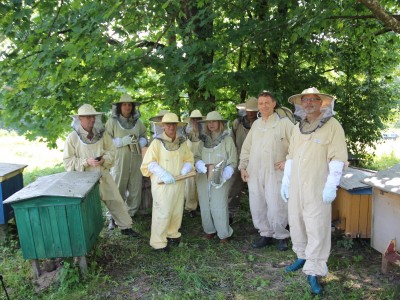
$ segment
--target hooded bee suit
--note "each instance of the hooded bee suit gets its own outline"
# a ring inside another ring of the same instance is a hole
[[[141,148],[147,145],[146,132],[146,128],[143,123],[139,118],[139,114],[137,114],[133,117],[128,119],[123,117],[122,115],[110,117],[105,126],[106,131],[113,139],[116,149],[116,158],[114,167],[111,169],[111,173],[119,189],[120,194],[125,200],[129,214],[132,218],[139,209],[141,203],[142,185],[142,175],[140,171],[140,166],[142,162],[142,157],[140,152],[138,153],[130,149],[131,145],[124,145],[118,141],[122,138],[129,135],[134,135],[138,141]]]
[[[207,178],[207,174],[201,173],[197,175],[197,186],[199,198],[203,230],[207,234],[212,234],[216,233],[221,240],[226,239],[232,236],[233,230],[229,224],[228,198],[229,188],[229,178],[222,186],[217,188]],[[237,151],[232,138],[226,129],[217,136],[212,137],[209,135],[201,137],[202,140],[195,155],[196,167],[200,160],[206,165],[211,164],[215,165],[225,159],[226,167],[232,169],[231,177],[234,169],[237,167]],[[204,126],[206,126],[206,122],[203,122]],[[212,112],[207,115],[208,118]]]
[[[276,239],[284,239],[289,237],[289,233],[286,228],[288,221],[288,217],[287,204],[283,202],[280,196],[280,190],[283,174],[283,170],[275,170],[274,164],[285,160],[288,150],[291,133],[294,125],[288,118],[280,118],[277,113],[273,113],[265,122],[260,118],[254,122],[243,144],[240,157],[239,169],[246,169],[249,175],[248,181],[249,199],[251,213],[254,226],[259,231],[260,235],[266,237],[272,237]]]
[[[147,150],[142,162],[141,169],[143,175],[151,178],[151,187],[153,199],[152,218],[150,244],[153,248],[158,249],[167,247],[167,238],[178,238],[182,235],[179,231],[182,221],[184,201],[184,188],[185,184],[184,179],[171,184],[159,184],[160,178],[149,170],[149,165],[153,162],[157,163],[161,168],[168,172],[173,176],[178,176],[186,162],[193,165],[193,155],[187,145],[185,137],[177,137],[173,142],[164,132],[160,135],[156,136]]]
[[[97,128],[93,128],[94,137],[90,141],[86,138],[88,134],[79,124],[73,127],[76,130],[69,134],[65,143],[63,156],[64,166],[67,171],[100,171],[102,175],[100,179],[100,197],[110,212],[117,225],[122,229],[126,229],[131,228],[132,222],[120,193],[116,184],[109,172],[114,162],[115,152],[115,148],[111,138],[108,134],[98,130]],[[87,158],[93,158],[103,156],[105,161],[103,165],[99,167],[92,167],[87,164]]]
[[[347,162],[348,157],[344,131],[340,124],[333,116],[333,96],[321,94],[314,88],[309,88],[314,91],[306,94],[318,94],[323,100],[320,117],[310,123],[306,122],[304,111],[298,103],[301,95],[296,95],[289,98],[289,102],[293,101],[296,107],[295,114],[302,119],[294,128],[286,164],[292,160],[292,164],[288,194],[289,223],[293,250],[299,259],[306,259],[303,269],[304,274],[315,276],[326,276],[328,271],[327,264],[331,247],[331,202],[324,203],[323,196],[324,187],[329,183],[330,170],[332,163],[337,162],[342,167],[336,171],[338,180],[340,179],[342,168]],[[286,165],[285,166],[285,177],[286,175]]]

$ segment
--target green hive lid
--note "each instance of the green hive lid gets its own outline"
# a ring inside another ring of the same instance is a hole
[[[40,177],[35,181],[9,197],[2,203],[13,203],[24,200],[44,196],[55,196],[75,198],[84,198],[88,192],[89,192],[99,179],[101,175],[100,172],[79,172],[73,171],[71,172],[64,172],[47,176]]]

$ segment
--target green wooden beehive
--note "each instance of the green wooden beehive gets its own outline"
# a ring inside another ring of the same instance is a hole
[[[84,256],[91,250],[103,226],[102,215],[99,192],[99,184],[100,172],[64,172],[57,174],[41,177],[7,199],[4,203],[10,203],[14,211],[22,251],[24,259],[33,259]]]

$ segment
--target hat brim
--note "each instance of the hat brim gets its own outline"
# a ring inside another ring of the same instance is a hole
[[[246,108],[246,104],[245,103],[241,103],[237,105],[236,104],[236,108],[240,110],[242,109],[243,110],[247,109]]]
[[[162,127],[164,123],[165,124],[177,124],[177,126],[183,126],[187,125],[187,122],[163,122],[159,121],[161,122],[154,122],[155,125],[158,126]]]
[[[131,103],[135,106],[139,106],[140,104],[139,102],[131,101],[120,101],[112,103],[112,105],[116,105],[122,103]]]
[[[105,113],[103,112],[97,112],[93,113],[85,113],[81,114],[69,115],[72,117],[87,116],[93,116],[102,115]]]
[[[201,116],[203,117],[187,117],[183,118],[183,119],[182,121],[186,123],[189,123],[190,121],[190,119],[202,119],[198,121],[200,121],[205,119],[205,116]]]
[[[319,96],[323,102],[323,105],[330,104],[333,100],[334,102],[334,97],[328,94],[320,93],[301,93],[303,94],[298,94],[291,96],[288,98],[288,102],[295,105],[301,105],[301,98],[305,95],[312,95],[314,94]]]
[[[223,120],[225,119],[219,120],[208,120],[204,119],[204,120],[197,121],[200,123],[204,123],[214,121],[228,122],[228,120]]]

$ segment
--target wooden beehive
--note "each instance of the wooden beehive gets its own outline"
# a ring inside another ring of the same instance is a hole
[[[332,206],[332,221],[336,228],[343,231],[347,235],[353,238],[370,238],[371,234],[372,198],[372,188],[361,181],[365,178],[375,173],[375,172],[368,170],[353,168],[348,168],[343,174],[338,191],[337,197]]]
[[[372,223],[371,246],[378,251],[383,254],[386,250],[391,240],[396,240],[398,244],[400,241],[400,163],[390,168],[378,172],[373,176],[371,176],[364,179],[363,182],[373,187],[372,204]]]
[[[32,259],[85,256],[92,248],[103,226],[102,215],[99,192],[99,184],[100,172],[65,172],[42,177],[8,198],[5,202],[11,204],[14,210],[20,243],[24,259]]]
[[[4,200],[5,200],[13,194],[23,188],[23,176],[22,174],[24,169],[27,165],[14,164],[6,163],[0,163],[0,225],[5,224],[13,217],[13,211],[11,205],[4,204]]]

